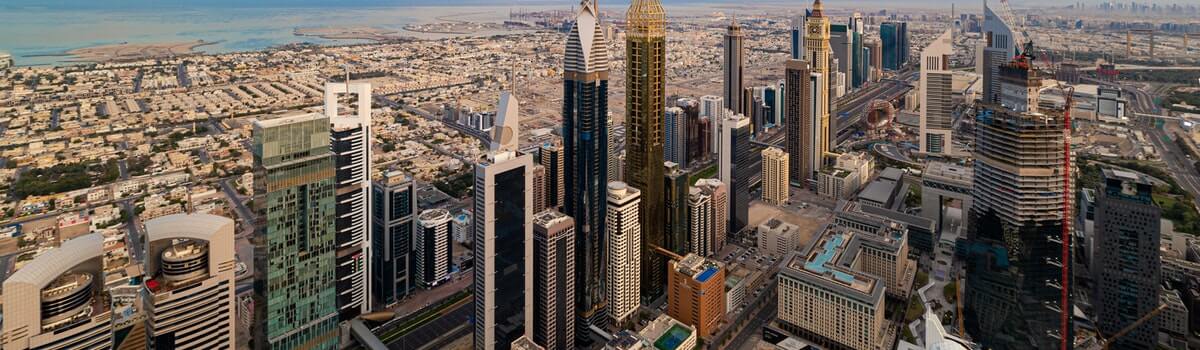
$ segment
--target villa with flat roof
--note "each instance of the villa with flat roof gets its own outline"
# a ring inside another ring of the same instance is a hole
[[[828,349],[885,349],[884,324],[886,280],[867,271],[877,263],[873,249],[883,241],[871,235],[838,226],[828,226],[802,250],[786,257],[778,278],[778,321],[785,330]]]

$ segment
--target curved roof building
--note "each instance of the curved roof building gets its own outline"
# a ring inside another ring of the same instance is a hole
[[[104,289],[103,256],[103,237],[98,234],[89,234],[66,241],[59,247],[41,254],[14,273],[3,283],[4,299],[4,310],[3,335],[0,339],[4,350],[35,349],[107,349],[112,347],[112,320],[109,297]]]
[[[198,349],[235,348],[234,314],[235,267],[234,242],[235,223],[232,219],[208,214],[176,214],[157,218],[146,222],[144,302],[148,321],[147,328],[151,348]]]

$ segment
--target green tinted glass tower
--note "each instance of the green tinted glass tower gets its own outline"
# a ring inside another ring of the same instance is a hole
[[[253,134],[255,185],[254,208],[257,217],[255,241],[255,300],[254,349],[336,349],[338,339],[335,276],[335,224],[334,164],[330,154],[330,122],[328,117],[315,113],[254,122]]]

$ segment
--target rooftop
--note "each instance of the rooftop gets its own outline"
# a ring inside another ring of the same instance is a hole
[[[692,252],[676,263],[675,268],[678,272],[685,274],[702,283],[706,282],[716,274],[722,267],[720,263],[714,260],[709,260]]]
[[[827,227],[803,252],[795,252],[785,259],[786,264],[781,271],[784,275],[818,284],[835,291],[843,291],[844,296],[860,300],[866,303],[873,304],[880,298],[884,290],[884,284],[876,277],[853,270],[851,266],[854,256],[858,254],[862,240],[855,236],[860,235],[841,228]]]

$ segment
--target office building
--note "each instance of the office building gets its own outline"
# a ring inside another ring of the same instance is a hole
[[[254,347],[258,349],[292,349],[297,348],[334,349],[338,341],[337,275],[336,200],[335,192],[337,171],[331,151],[330,118],[325,114],[313,113],[266,120],[256,120],[253,125],[254,185],[254,207],[257,217],[266,221],[256,227],[255,268],[255,301]]]
[[[547,183],[547,167],[537,164],[532,167],[532,182],[533,202],[532,207],[535,212],[540,212],[547,209],[547,200],[546,195]]]
[[[544,193],[543,198],[544,208],[548,208],[561,209],[564,205],[566,193],[565,178],[565,154],[563,146],[561,144],[550,142],[546,142],[538,149],[539,157],[539,164],[545,167],[545,180],[542,188]]]
[[[616,324],[622,324],[630,320],[640,303],[642,254],[642,232],[639,220],[639,208],[643,192],[622,182],[611,182],[608,187],[606,226],[609,230],[607,240],[609,244],[607,254],[607,291],[609,313]]]
[[[788,155],[789,177],[789,184],[793,186],[805,186],[813,170],[808,167],[812,163],[807,158],[812,152],[805,140],[812,138],[809,134],[813,129],[812,123],[811,94],[812,87],[809,83],[811,76],[811,69],[806,61],[794,59],[787,61],[785,71],[785,86],[784,91],[786,95],[784,112],[785,126],[785,151]]]
[[[534,224],[533,251],[534,268],[533,341],[547,349],[574,349],[576,335],[575,320],[575,255],[576,244],[574,219],[562,213],[551,209],[536,214],[533,220]]]
[[[868,82],[879,82],[883,76],[883,48],[881,40],[873,39],[865,42],[864,45],[864,53],[866,57],[864,59],[868,66]]]
[[[952,116],[955,108],[952,89],[953,73],[950,68],[950,59],[953,55],[953,38],[951,30],[947,30],[923,50],[921,54],[919,92],[920,90],[920,134],[919,138],[920,152],[933,156],[954,154],[952,138],[953,128],[953,120]]]
[[[686,160],[687,150],[687,115],[683,108],[677,107],[671,107],[666,109],[666,111],[663,122],[664,132],[664,160],[678,164]]]
[[[378,181],[373,184],[372,251],[372,275],[373,299],[376,307],[391,307],[407,296],[416,285],[415,278],[412,274],[413,224],[413,217],[416,210],[416,197],[414,193],[414,179],[399,171],[389,171]]]
[[[2,346],[6,350],[47,349],[86,349],[93,350],[110,349],[113,345],[113,330],[111,305],[105,285],[105,276],[103,264],[103,236],[99,234],[86,234],[63,242],[59,247],[51,249],[39,255],[11,274],[3,283],[4,312]]]
[[[807,13],[804,15],[799,15],[794,17],[791,22],[790,33],[790,60],[802,60],[806,57],[806,52],[804,48],[804,35],[806,29]]]
[[[809,62],[811,71],[816,77],[815,81],[810,81],[811,88],[808,92],[812,93],[812,112],[810,116],[814,119],[812,127],[816,130],[811,140],[806,140],[812,149],[814,156],[811,160],[813,163],[812,172],[819,170],[821,157],[829,151],[835,133],[831,135],[832,122],[830,117],[832,106],[831,89],[830,85],[836,70],[830,66],[833,58],[830,43],[830,18],[823,15],[823,6],[820,0],[816,0],[813,4],[812,14],[807,21],[807,31],[805,39],[805,46],[807,50],[806,61]],[[806,172],[810,179],[814,176]]]
[[[983,5],[984,15],[984,21],[982,27],[983,41],[980,55],[982,59],[977,59],[977,73],[982,74],[983,86],[983,102],[990,103],[1000,103],[1000,66],[1008,63],[1012,58],[1017,56],[1019,41],[1013,30],[1015,24],[1008,23],[994,12],[985,0]]]
[[[821,170],[818,176],[818,195],[836,200],[850,199],[853,194],[863,187],[865,181],[871,177],[875,162],[865,152],[848,152],[846,153],[838,154],[835,163]]]
[[[369,83],[330,82],[325,85],[324,103],[325,113],[331,123],[330,132],[332,153],[336,175],[336,238],[337,304],[340,321],[347,321],[368,311],[370,291],[370,253],[371,203],[370,197],[371,163],[371,87]],[[340,115],[338,99],[341,94],[348,94],[357,98],[352,100],[357,108],[353,114]]]
[[[719,153],[721,122],[729,113],[723,98],[719,96],[706,95],[700,98],[700,110],[699,114],[701,118],[707,118],[709,123],[710,149],[711,153],[715,154]]]
[[[688,209],[690,174],[682,169],[675,163],[665,162],[664,199],[666,207],[665,227],[666,237],[664,248],[678,254],[685,254],[688,250],[688,234],[689,230]]]
[[[725,275],[724,266],[716,260],[710,260],[696,254],[689,254],[677,261],[673,261],[668,277],[667,315],[683,323],[695,327],[700,336],[707,337],[713,335],[726,312],[724,287],[725,283]]]
[[[854,56],[853,52],[854,42],[853,33],[848,24],[830,24],[830,45],[832,56],[838,64],[831,67],[831,70],[845,75],[848,79],[852,79],[853,73],[853,62]],[[848,82],[847,86],[851,85]]]
[[[885,70],[899,70],[907,63],[909,52],[909,48],[907,26],[907,22],[885,22],[880,27],[880,36],[882,43],[882,68]]]
[[[865,42],[866,24],[861,14],[856,11],[851,17],[849,22],[851,42],[851,72],[851,86],[855,89],[859,88],[868,80],[867,60],[865,54]]]
[[[779,148],[773,147],[768,147],[761,152],[762,164],[762,172],[761,176],[762,190],[762,198],[764,202],[771,204],[780,206],[784,205],[788,202],[790,191],[788,169],[789,171],[788,162],[789,155]]]
[[[207,214],[173,214],[146,221],[144,302],[147,319],[147,333],[151,349],[236,349],[235,335],[235,256],[234,245],[235,223],[233,219]]]
[[[474,212],[475,222],[473,253],[475,260],[473,287],[474,291],[474,348],[480,350],[505,349],[520,336],[533,333],[533,257],[532,169],[534,165],[532,154],[517,154],[519,129],[519,101],[510,92],[502,92],[499,100],[497,122],[493,130],[488,158],[475,166]]]
[[[666,66],[666,16],[660,0],[634,0],[627,11],[626,30],[626,147],[625,182],[642,192],[640,224],[642,243],[642,285],[642,297],[651,299],[661,295],[664,282],[665,261],[662,256],[652,253],[647,247],[664,245],[665,241],[662,222],[664,216],[663,189],[663,141],[662,118],[665,112]]]
[[[608,84],[610,68],[608,48],[596,1],[587,1],[579,8],[573,25],[567,37],[564,62],[563,135],[565,160],[564,195],[563,213],[573,218],[575,225],[576,307],[581,331],[595,320],[604,320],[604,256],[606,183],[623,178],[621,156],[611,148],[612,122],[608,109]]]
[[[710,231],[693,232],[692,252],[705,256],[711,256],[720,251],[724,247],[730,220],[730,187],[718,179],[700,179],[693,185],[702,191],[710,200],[709,218],[708,226]],[[697,242],[696,237],[702,238]]]
[[[1096,315],[1095,323],[1102,334],[1115,334],[1158,307],[1162,279],[1160,251],[1160,226],[1162,211],[1152,198],[1153,185],[1147,176],[1120,170],[1102,169],[1102,184],[1097,193],[1095,220],[1096,233],[1093,251],[1094,256],[1091,298]],[[1154,348],[1157,343],[1158,325],[1154,322],[1146,322],[1115,341],[1114,348]]]
[[[744,114],[749,115],[750,111],[744,109],[746,102],[743,95],[744,87],[744,49],[745,35],[735,17],[727,27],[723,39],[724,56],[723,65],[724,77],[723,84],[724,100],[734,114]]]
[[[801,240],[800,226],[782,221],[776,218],[772,218],[757,227],[757,239],[756,246],[760,254],[775,257],[781,257],[791,252],[800,248]]]
[[[751,150],[749,119],[738,114],[724,120],[720,159],[720,180],[729,185],[729,199],[728,208],[730,208],[728,227],[727,232],[738,232],[748,224],[749,191],[749,183],[754,169],[747,165],[751,163],[753,154]]]
[[[885,319],[885,283],[874,275],[856,270],[853,266],[856,259],[864,255],[856,244],[861,233],[856,233],[837,227],[826,227],[804,248],[785,257],[777,280],[778,296],[778,308],[777,317],[782,329],[828,349],[860,349],[881,350],[890,348],[885,343],[884,331],[888,324]]]
[[[413,241],[413,269],[414,281],[427,288],[434,286],[449,278],[452,257],[451,226],[452,221],[449,211],[442,209],[428,209],[418,215],[416,221],[417,226]]]

